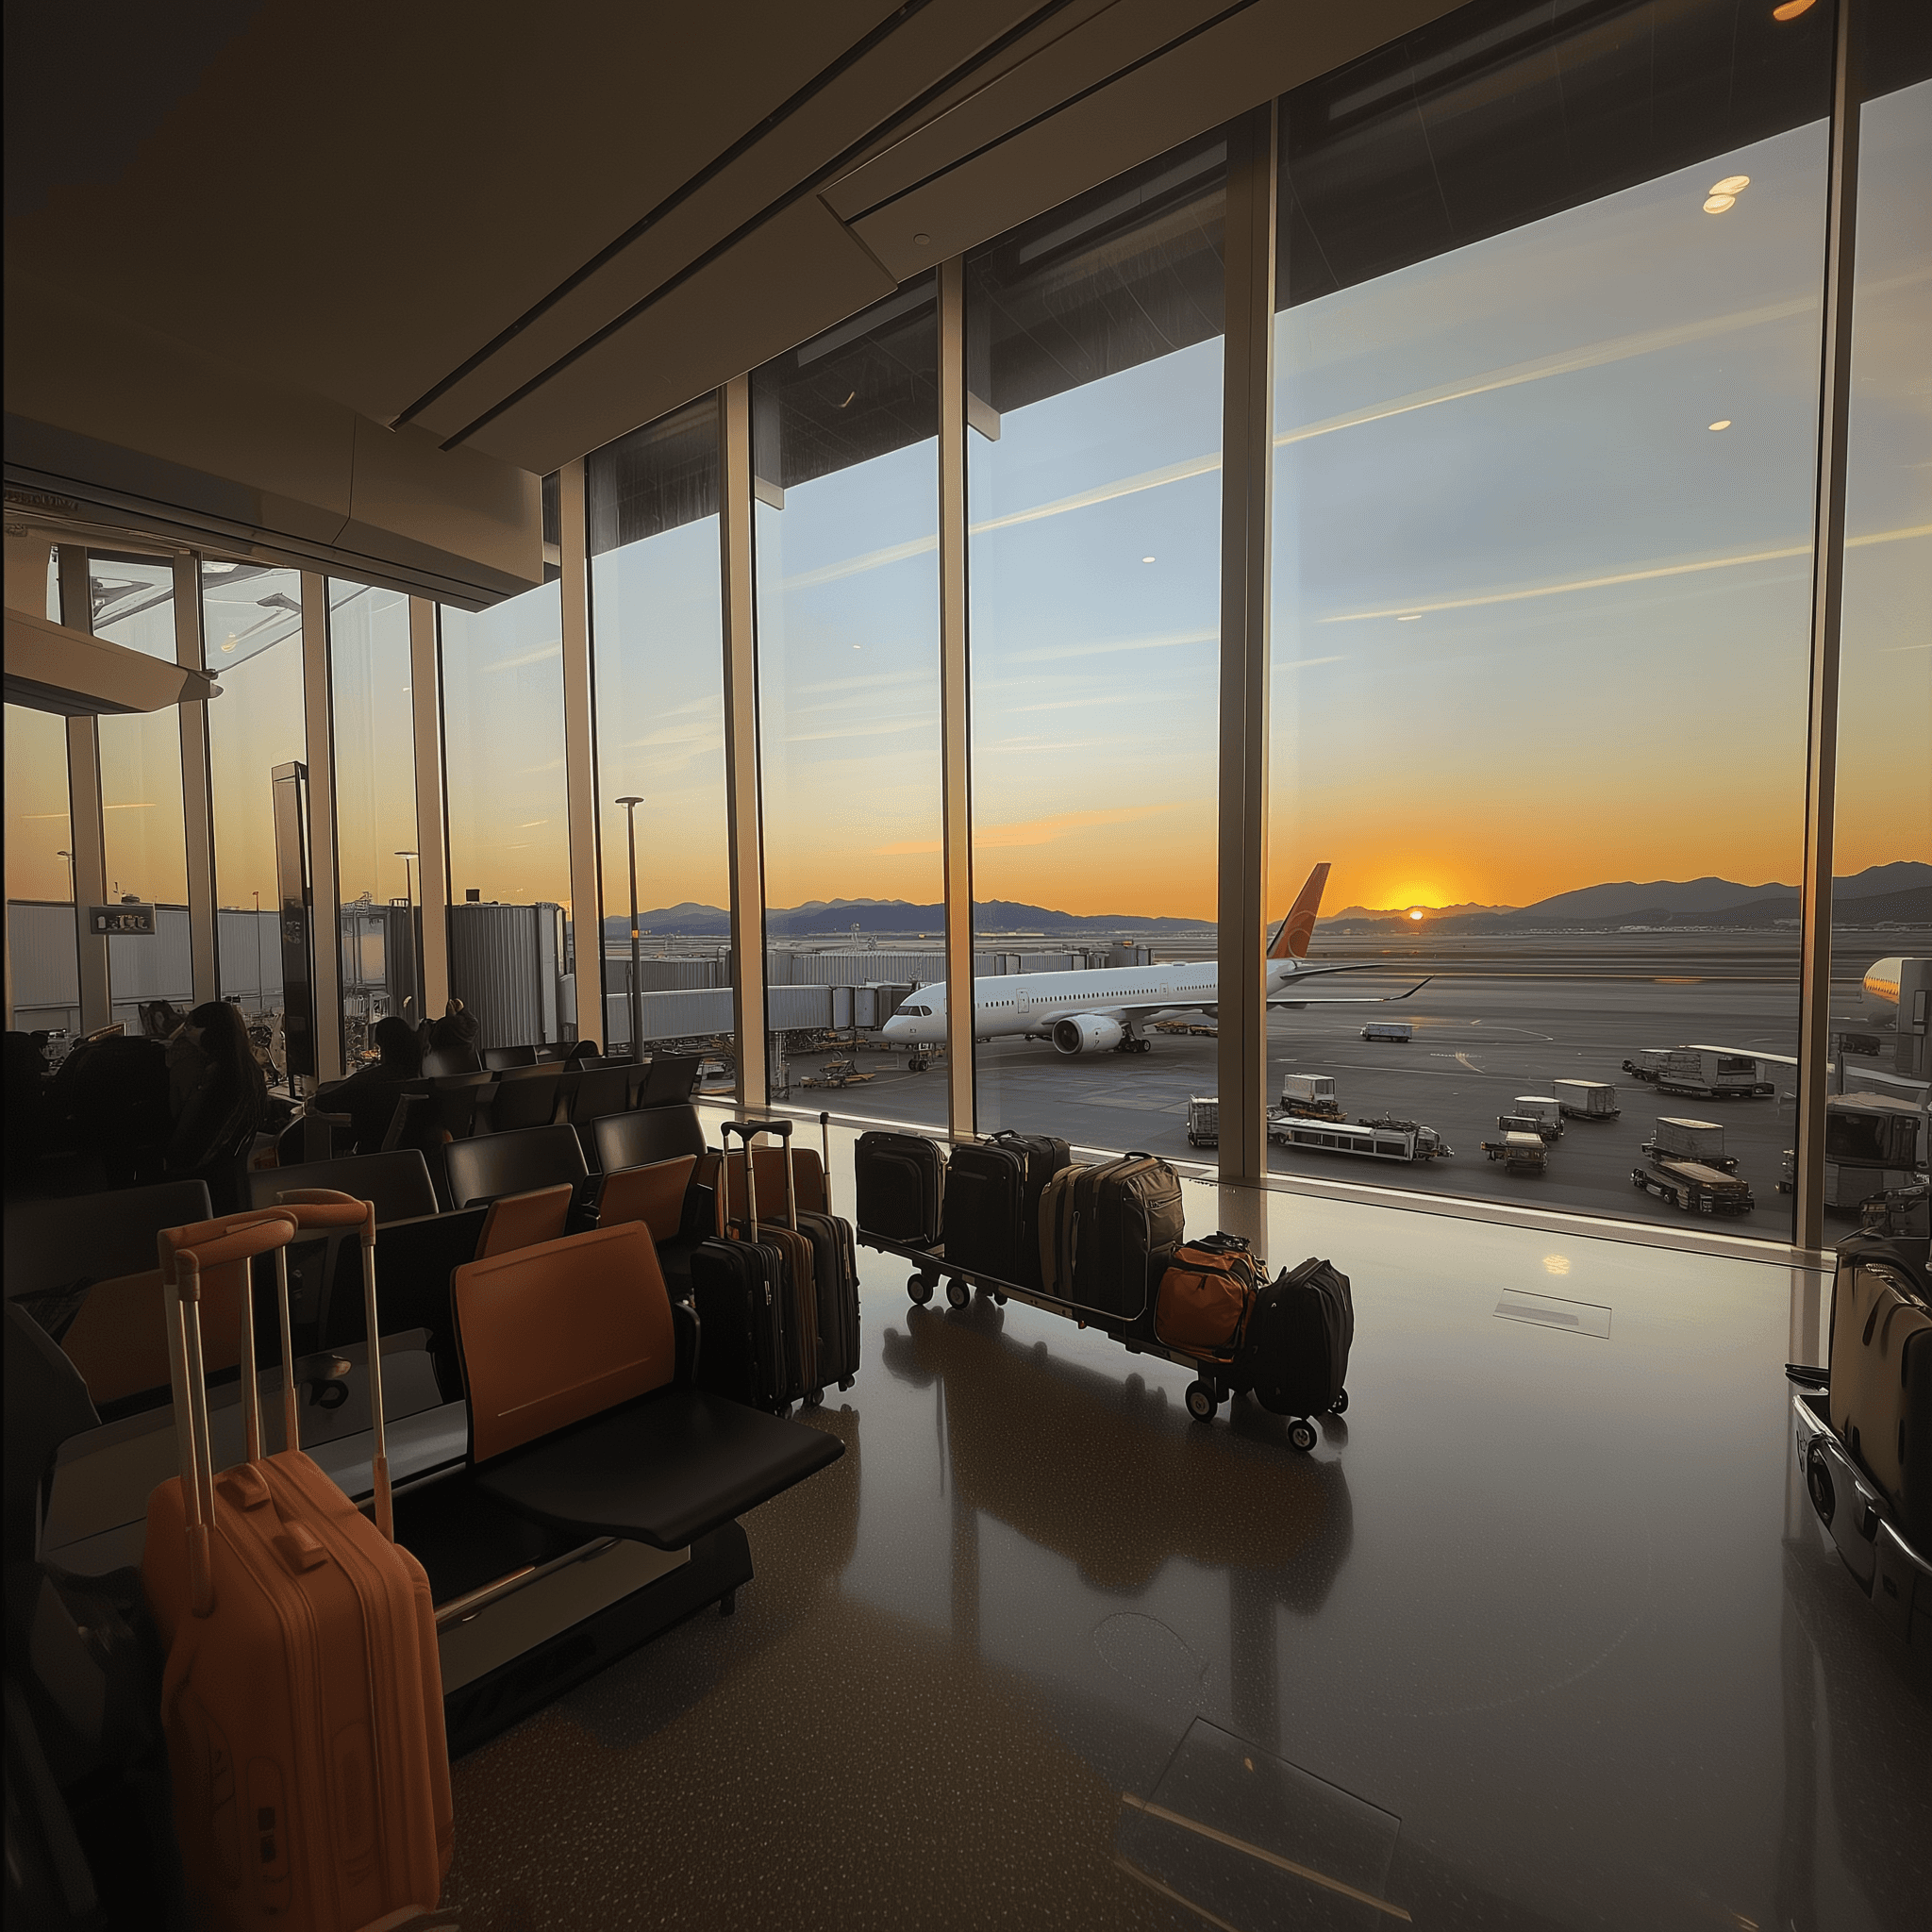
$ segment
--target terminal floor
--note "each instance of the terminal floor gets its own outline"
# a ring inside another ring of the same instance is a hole
[[[1811,1928],[1921,1926],[1932,1882],[1932,1689],[1825,1548],[1790,1473],[1784,1374],[1795,1296],[1815,1309],[1818,1277],[1780,1267],[1345,1203],[1189,1188],[1189,1228],[1259,1227],[1274,1264],[1327,1253],[1353,1277],[1357,1324],[1348,1407],[1309,1457],[1286,1447],[1279,1422],[1240,1401],[1206,1426],[1185,1417],[1186,1374],[1017,1304],[911,1309],[901,1261],[861,1251],[865,1356],[855,1389],[807,1418],[847,1441],[839,1464],[745,1520],[758,1573],[731,1620],[701,1615],[455,1766],[458,1849],[447,1901],[467,1932],[591,1926],[791,1927],[1497,1926]],[[1166,1825],[1124,1800],[1150,1797],[1223,1836]],[[1239,1847],[1350,1884],[1367,1905]]]

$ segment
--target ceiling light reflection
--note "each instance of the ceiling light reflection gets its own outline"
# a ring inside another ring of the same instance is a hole
[[[1720,214],[1734,207],[1736,198],[1734,195],[1723,193],[1712,193],[1703,204],[1703,211],[1711,214]]]
[[[1708,192],[1713,195],[1729,195],[1735,197],[1751,184],[1751,177],[1745,175],[1734,175],[1725,177],[1714,184]]]

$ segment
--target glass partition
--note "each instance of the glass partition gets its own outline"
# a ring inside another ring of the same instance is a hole
[[[395,591],[333,579],[329,580],[329,650],[340,932],[341,1017],[347,1067],[374,1053],[370,1037],[378,1020],[394,1013],[416,1023],[421,1016],[417,872],[417,830],[408,597]]]
[[[75,935],[66,719],[53,714],[10,704],[5,706],[5,882],[11,978],[8,991],[13,1029],[79,1031],[80,1019]]]
[[[152,936],[120,936],[108,941],[111,1017],[136,1028],[139,1004],[160,997],[185,1008],[193,1002],[192,969],[187,909],[187,869],[178,710],[172,707],[154,712],[101,716],[98,721],[104,849],[109,900],[154,904],[158,928]],[[171,663],[176,658],[173,564],[169,558],[94,552],[88,557],[93,633],[108,641]]]
[[[1212,1093],[1212,1043],[1161,1028],[1208,1024],[1139,984],[1076,976],[1156,960],[1212,974],[1215,915],[1224,142],[1212,139],[1174,153],[1005,237],[967,258],[969,563],[978,1127],[1054,1132],[1083,1147],[1185,1153],[1190,1091]]]
[[[920,987],[944,978],[944,918],[941,853],[936,295],[933,277],[927,277],[757,371],[752,383],[759,728],[773,1093],[803,1092],[805,1083],[840,1092],[841,1111],[939,1127],[945,1119],[945,1085],[930,1045],[893,1050],[881,1029]]]
[[[1781,1157],[1791,1136],[1825,172],[1830,9],[1784,22],[1712,1],[1657,14],[1651,52],[1610,27],[1614,8],[1580,8],[1560,23],[1505,0],[1473,7],[1284,99],[1272,651],[1270,912],[1280,919],[1317,865],[1329,868],[1311,944],[1291,930],[1270,972],[1279,999],[1268,1026],[1277,1170],[1673,1222],[1738,1210],[1737,1231],[1787,1238]]]
[[[709,396],[593,454],[586,466],[600,850],[604,915],[601,1032],[587,1010],[583,1029],[622,1051],[633,1043],[631,908],[639,911],[636,978],[643,1052],[707,1044],[730,1035],[729,891],[724,772],[717,401]],[[579,959],[580,999],[595,1002],[600,982],[590,959]],[[635,813],[635,898],[631,866],[630,818]]]
[[[1932,1086],[1932,395],[1924,379],[1932,330],[1932,217],[1924,190],[1932,174],[1932,79],[1922,78],[1866,105],[1862,113],[1841,655],[1832,945],[1831,1068],[1824,1156],[1827,1241],[1856,1226],[1859,1203],[1924,1174],[1931,1153],[1925,1108]]]
[[[559,589],[552,582],[476,614],[441,607],[441,638],[450,896],[450,964],[452,991],[477,1015],[484,1047],[553,1043],[576,1035],[575,985],[569,973],[570,887]]]

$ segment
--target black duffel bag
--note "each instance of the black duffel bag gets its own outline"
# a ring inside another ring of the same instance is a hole
[[[1327,1260],[1311,1257],[1260,1290],[1247,1327],[1245,1346],[1236,1370],[1263,1407],[1277,1414],[1304,1418],[1341,1410],[1346,1407],[1345,1381],[1354,1326],[1350,1281]]]

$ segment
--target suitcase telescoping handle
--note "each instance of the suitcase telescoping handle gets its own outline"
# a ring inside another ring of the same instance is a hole
[[[829,1149],[829,1112],[822,1111],[819,1117],[822,1134],[822,1184],[824,1201],[824,1211],[828,1216],[834,1213]]]
[[[210,1538],[213,1516],[213,1468],[200,1313],[201,1277],[204,1269],[240,1262],[272,1250],[283,1256],[299,1224],[289,1210],[271,1209],[223,1223],[203,1224],[192,1229],[164,1230],[158,1240],[184,1510],[191,1607],[196,1618],[207,1618],[213,1609]],[[252,1289],[244,1278],[242,1298],[244,1350],[242,1381],[250,1438],[258,1445],[258,1419],[254,1412]],[[192,1232],[200,1238],[199,1245],[171,1245],[169,1234]]]
[[[798,1228],[791,1142],[793,1123],[788,1118],[769,1117],[759,1120],[724,1123],[720,1133],[725,1147],[721,1161],[721,1180],[724,1184],[724,1196],[728,1195],[728,1143],[734,1133],[742,1140],[751,1241],[756,1242],[758,1223],[753,1144],[761,1135],[770,1134],[780,1141],[786,1157],[787,1208],[789,1224],[794,1231]],[[725,1217],[728,1221],[728,1199],[724,1200]]]

